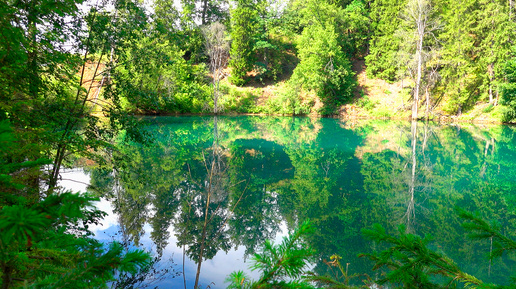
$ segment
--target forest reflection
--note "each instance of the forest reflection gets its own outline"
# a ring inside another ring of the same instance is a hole
[[[363,238],[360,230],[377,222],[393,233],[399,224],[405,224],[412,234],[433,234],[435,240],[433,245],[453,259],[459,261],[466,272],[500,283],[508,279],[505,273],[515,266],[515,260],[507,258],[491,265],[484,259],[490,244],[468,240],[454,211],[455,206],[480,213],[498,222],[507,235],[514,236],[516,188],[513,178],[516,174],[516,139],[513,127],[495,126],[484,128],[473,126],[447,126],[428,123],[375,121],[349,122],[333,119],[262,117],[160,117],[149,119],[147,129],[155,141],[149,146],[127,143],[119,143],[111,165],[89,167],[92,190],[113,202],[124,237],[138,244],[144,232],[144,224],[151,224],[150,236],[160,255],[171,239],[170,232],[176,235],[178,248],[182,248],[187,257],[197,263],[197,273],[202,272],[202,261],[213,258],[217,252],[243,246],[246,257],[256,252],[267,239],[274,239],[279,230],[279,224],[284,221],[290,230],[309,217],[317,230],[308,240],[318,253],[313,270],[321,274],[330,271],[325,262],[333,253],[342,256],[343,264],[348,263],[349,273],[373,274],[370,261],[356,255],[378,249],[377,245]]]

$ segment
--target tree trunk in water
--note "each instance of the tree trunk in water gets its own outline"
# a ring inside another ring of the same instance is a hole
[[[220,170],[220,162],[218,150],[218,120],[216,115],[214,118],[213,140],[212,149],[212,155],[211,166],[209,174],[209,180],[208,185],[207,198],[205,210],[205,215],[202,233],[201,238],[200,250],[199,250],[196,276],[195,280],[194,289],[199,288],[199,280],[202,263],[206,242],[207,226],[210,221],[208,217],[209,212],[209,208],[212,194],[214,190],[213,188],[214,178],[219,174]]]
[[[205,210],[205,215],[202,233],[201,238],[200,251],[199,249],[198,260],[197,269],[194,287],[194,289],[200,288],[198,286],[203,257],[206,239],[206,235],[208,220],[209,207],[211,195],[212,185],[211,183],[213,175],[211,173],[208,187],[207,198]],[[212,171],[213,173],[214,166],[214,162],[212,162]]]
[[[187,289],[186,280],[185,271],[184,267],[185,269],[185,246],[183,243],[183,249],[182,266],[183,270],[182,273],[183,277],[184,289]]]
[[[407,210],[405,215],[407,224],[407,229],[410,233],[411,229],[411,225],[414,221],[415,213],[415,200],[414,198],[416,182],[416,168],[417,164],[416,155],[417,131],[417,122],[413,120],[411,129],[412,135],[412,164],[411,177],[409,187],[409,199],[407,207]]]

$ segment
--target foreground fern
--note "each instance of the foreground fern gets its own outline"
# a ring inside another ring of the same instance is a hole
[[[229,288],[239,289],[248,288],[315,288],[303,280],[308,262],[308,260],[315,252],[302,241],[302,237],[314,231],[309,221],[305,221],[291,234],[287,237],[284,237],[283,241],[278,245],[274,245],[268,240],[265,244],[260,254],[256,254],[252,259],[253,264],[251,270],[257,270],[261,272],[261,276],[259,280],[255,281],[249,279],[243,271],[232,272],[225,282],[230,283]]]
[[[360,287],[350,285],[350,280],[358,277],[362,275],[357,273],[349,275],[348,273],[347,266],[345,270],[340,261],[343,258],[335,254],[330,257],[330,262],[323,260],[328,266],[332,267],[336,267],[337,270],[334,274],[334,276],[326,275],[319,275],[312,273],[306,277],[306,280],[313,282],[325,288],[338,289],[345,289],[358,288]],[[365,288],[371,288],[366,286]]]
[[[141,250],[126,252],[125,248],[118,243],[113,243],[106,249],[101,243],[89,237],[89,233],[86,228],[89,223],[95,223],[102,213],[93,208],[92,203],[95,199],[86,195],[67,193],[51,195],[33,205],[28,204],[24,198],[20,197],[16,205],[3,206],[0,212],[0,265],[2,269],[0,273],[0,282],[1,288],[21,287],[56,288],[99,288],[106,287],[107,282],[113,280],[115,271],[134,273],[140,268],[147,266],[150,260],[149,255]]]
[[[376,242],[386,244],[387,248],[382,251],[358,255],[362,257],[367,257],[375,262],[373,269],[387,268],[387,272],[378,280],[362,280],[367,284],[362,286],[349,285],[349,280],[362,275],[354,274],[350,276],[340,263],[338,255],[333,255],[328,265],[337,267],[342,276],[319,276],[305,270],[310,256],[314,256],[314,251],[301,241],[303,235],[313,232],[308,221],[302,224],[296,231],[284,239],[280,245],[273,245],[269,240],[265,244],[262,253],[255,255],[252,260],[253,264],[250,268],[261,271],[261,278],[257,281],[253,281],[242,271],[233,272],[225,281],[231,284],[226,288],[233,289],[279,288],[315,288],[313,284],[327,288],[341,289],[354,288],[370,288],[374,286],[388,284],[389,288],[476,288],[480,289],[497,288],[516,288],[516,277],[510,286],[501,286],[485,283],[479,279],[462,271],[455,262],[443,254],[429,249],[429,243],[433,239],[429,236],[422,237],[412,234],[406,233],[406,226],[400,225],[396,236],[388,234],[384,228],[377,224],[371,229],[362,230],[363,235]],[[477,215],[465,211],[457,208],[458,214],[464,221],[462,225],[469,233],[469,237],[473,239],[492,239],[494,249],[490,257],[495,258],[500,257],[505,253],[516,251],[516,242],[500,233],[498,227],[483,220]],[[448,281],[441,285],[443,278]]]
[[[392,236],[386,233],[385,229],[376,223],[372,229],[363,230],[363,234],[367,237],[376,242],[386,242],[390,247],[380,252],[375,252],[371,254],[364,254],[360,256],[368,257],[375,262],[373,269],[374,270],[384,267],[391,269],[385,276],[376,282],[381,285],[388,282],[402,285],[406,288],[439,288],[438,284],[433,283],[430,277],[439,275],[450,278],[450,283],[457,281],[461,282],[468,286],[482,285],[483,282],[472,276],[461,271],[455,262],[442,254],[433,251],[428,248],[428,243],[432,240],[430,236],[422,237],[407,233],[404,225],[400,225],[398,231],[399,237]]]
[[[14,162],[7,162],[9,153],[16,148],[16,139],[8,122],[0,122],[0,289],[29,287],[42,288],[102,288],[113,279],[116,271],[121,272],[136,273],[139,268],[146,268],[150,260],[150,255],[140,250],[129,252],[119,243],[113,243],[107,248],[100,242],[92,238],[87,225],[98,223],[105,214],[96,209],[93,204],[97,199],[85,194],[75,194],[53,190],[42,192],[38,186],[31,188],[18,178],[32,169],[38,173],[41,166],[50,162],[42,158],[34,161]]]
[[[405,233],[405,226],[400,226],[397,237],[387,234],[384,228],[377,224],[371,229],[363,230],[364,235],[374,241],[386,243],[389,247],[381,252],[360,255],[375,261],[374,270],[385,267],[390,270],[376,283],[381,284],[397,284],[406,288],[448,288],[452,286],[463,286],[469,288],[516,288],[516,279],[513,278],[513,284],[506,286],[500,286],[486,283],[462,271],[455,262],[442,254],[429,249],[428,244],[431,240],[431,236],[420,237],[416,235]],[[501,257],[504,253],[513,252],[516,248],[516,242],[500,233],[500,229],[496,224],[487,222],[477,215],[458,208],[456,208],[458,214],[464,221],[461,226],[471,233],[467,236],[471,239],[492,239],[494,249],[491,254],[490,259]],[[431,276],[440,276],[448,279],[448,283],[444,285],[437,284]]]
[[[494,249],[490,257],[491,259],[501,257],[505,251],[505,253],[509,253],[516,250],[516,242],[500,233],[500,228],[494,223],[490,224],[484,220],[479,216],[458,208],[457,210],[460,217],[466,221],[461,226],[471,233],[468,236],[469,238],[478,240],[485,239],[493,239],[493,247]]]

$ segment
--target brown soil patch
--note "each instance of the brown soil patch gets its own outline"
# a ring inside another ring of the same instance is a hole
[[[94,112],[101,111],[97,107],[99,100],[100,95],[101,97],[102,81],[103,76],[102,72],[106,69],[105,63],[89,62],[84,66],[84,73],[82,82],[82,86],[89,92],[87,97],[89,104]],[[83,67],[81,67],[78,73],[79,77],[83,71]],[[106,81],[104,78],[104,82]]]
[[[403,93],[403,88],[406,88],[410,82],[406,80],[390,83],[381,79],[371,79],[367,77],[365,62],[364,60],[355,60],[352,64],[352,68],[355,73],[358,84],[354,94],[354,98],[351,103],[343,106],[340,113],[342,117],[369,117],[377,110],[389,111],[393,114],[399,114],[400,116],[406,113],[410,106],[407,102],[406,96]],[[374,106],[371,112],[371,107],[364,107],[363,95],[367,97],[370,106]]]
[[[278,90],[285,82],[289,80],[292,75],[295,68],[299,62],[299,60],[293,51],[286,51],[284,55],[285,58],[282,64],[282,73],[278,74],[275,80],[270,78],[262,79],[257,78],[257,72],[255,71],[248,72],[247,76],[250,81],[243,86],[245,88],[252,89],[253,92],[261,88],[261,92],[262,93],[258,94],[258,98],[256,101],[256,105],[261,106],[265,106],[268,100],[276,95]]]

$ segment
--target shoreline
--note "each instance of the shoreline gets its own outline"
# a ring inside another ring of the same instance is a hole
[[[241,113],[229,112],[227,113],[221,113],[217,114],[211,113],[135,113],[132,115],[139,117],[159,117],[174,116],[178,117],[185,116],[206,116],[210,117],[215,116],[246,116],[269,117],[297,117],[320,118],[329,118],[345,120],[375,120],[396,121],[411,122],[412,120],[408,117],[396,116],[398,117],[379,117],[363,115],[354,115],[341,113],[338,115],[330,115],[326,116],[318,114],[301,114],[297,115],[287,114],[277,114],[255,113]],[[516,125],[516,123],[508,122],[505,123],[491,119],[485,119],[481,120],[475,119],[472,120],[462,119],[456,116],[440,116],[438,119],[430,117],[431,118],[424,118],[424,117],[416,119],[417,122],[430,122],[448,124],[460,123],[463,124],[477,124],[500,125],[510,125],[508,126]]]

